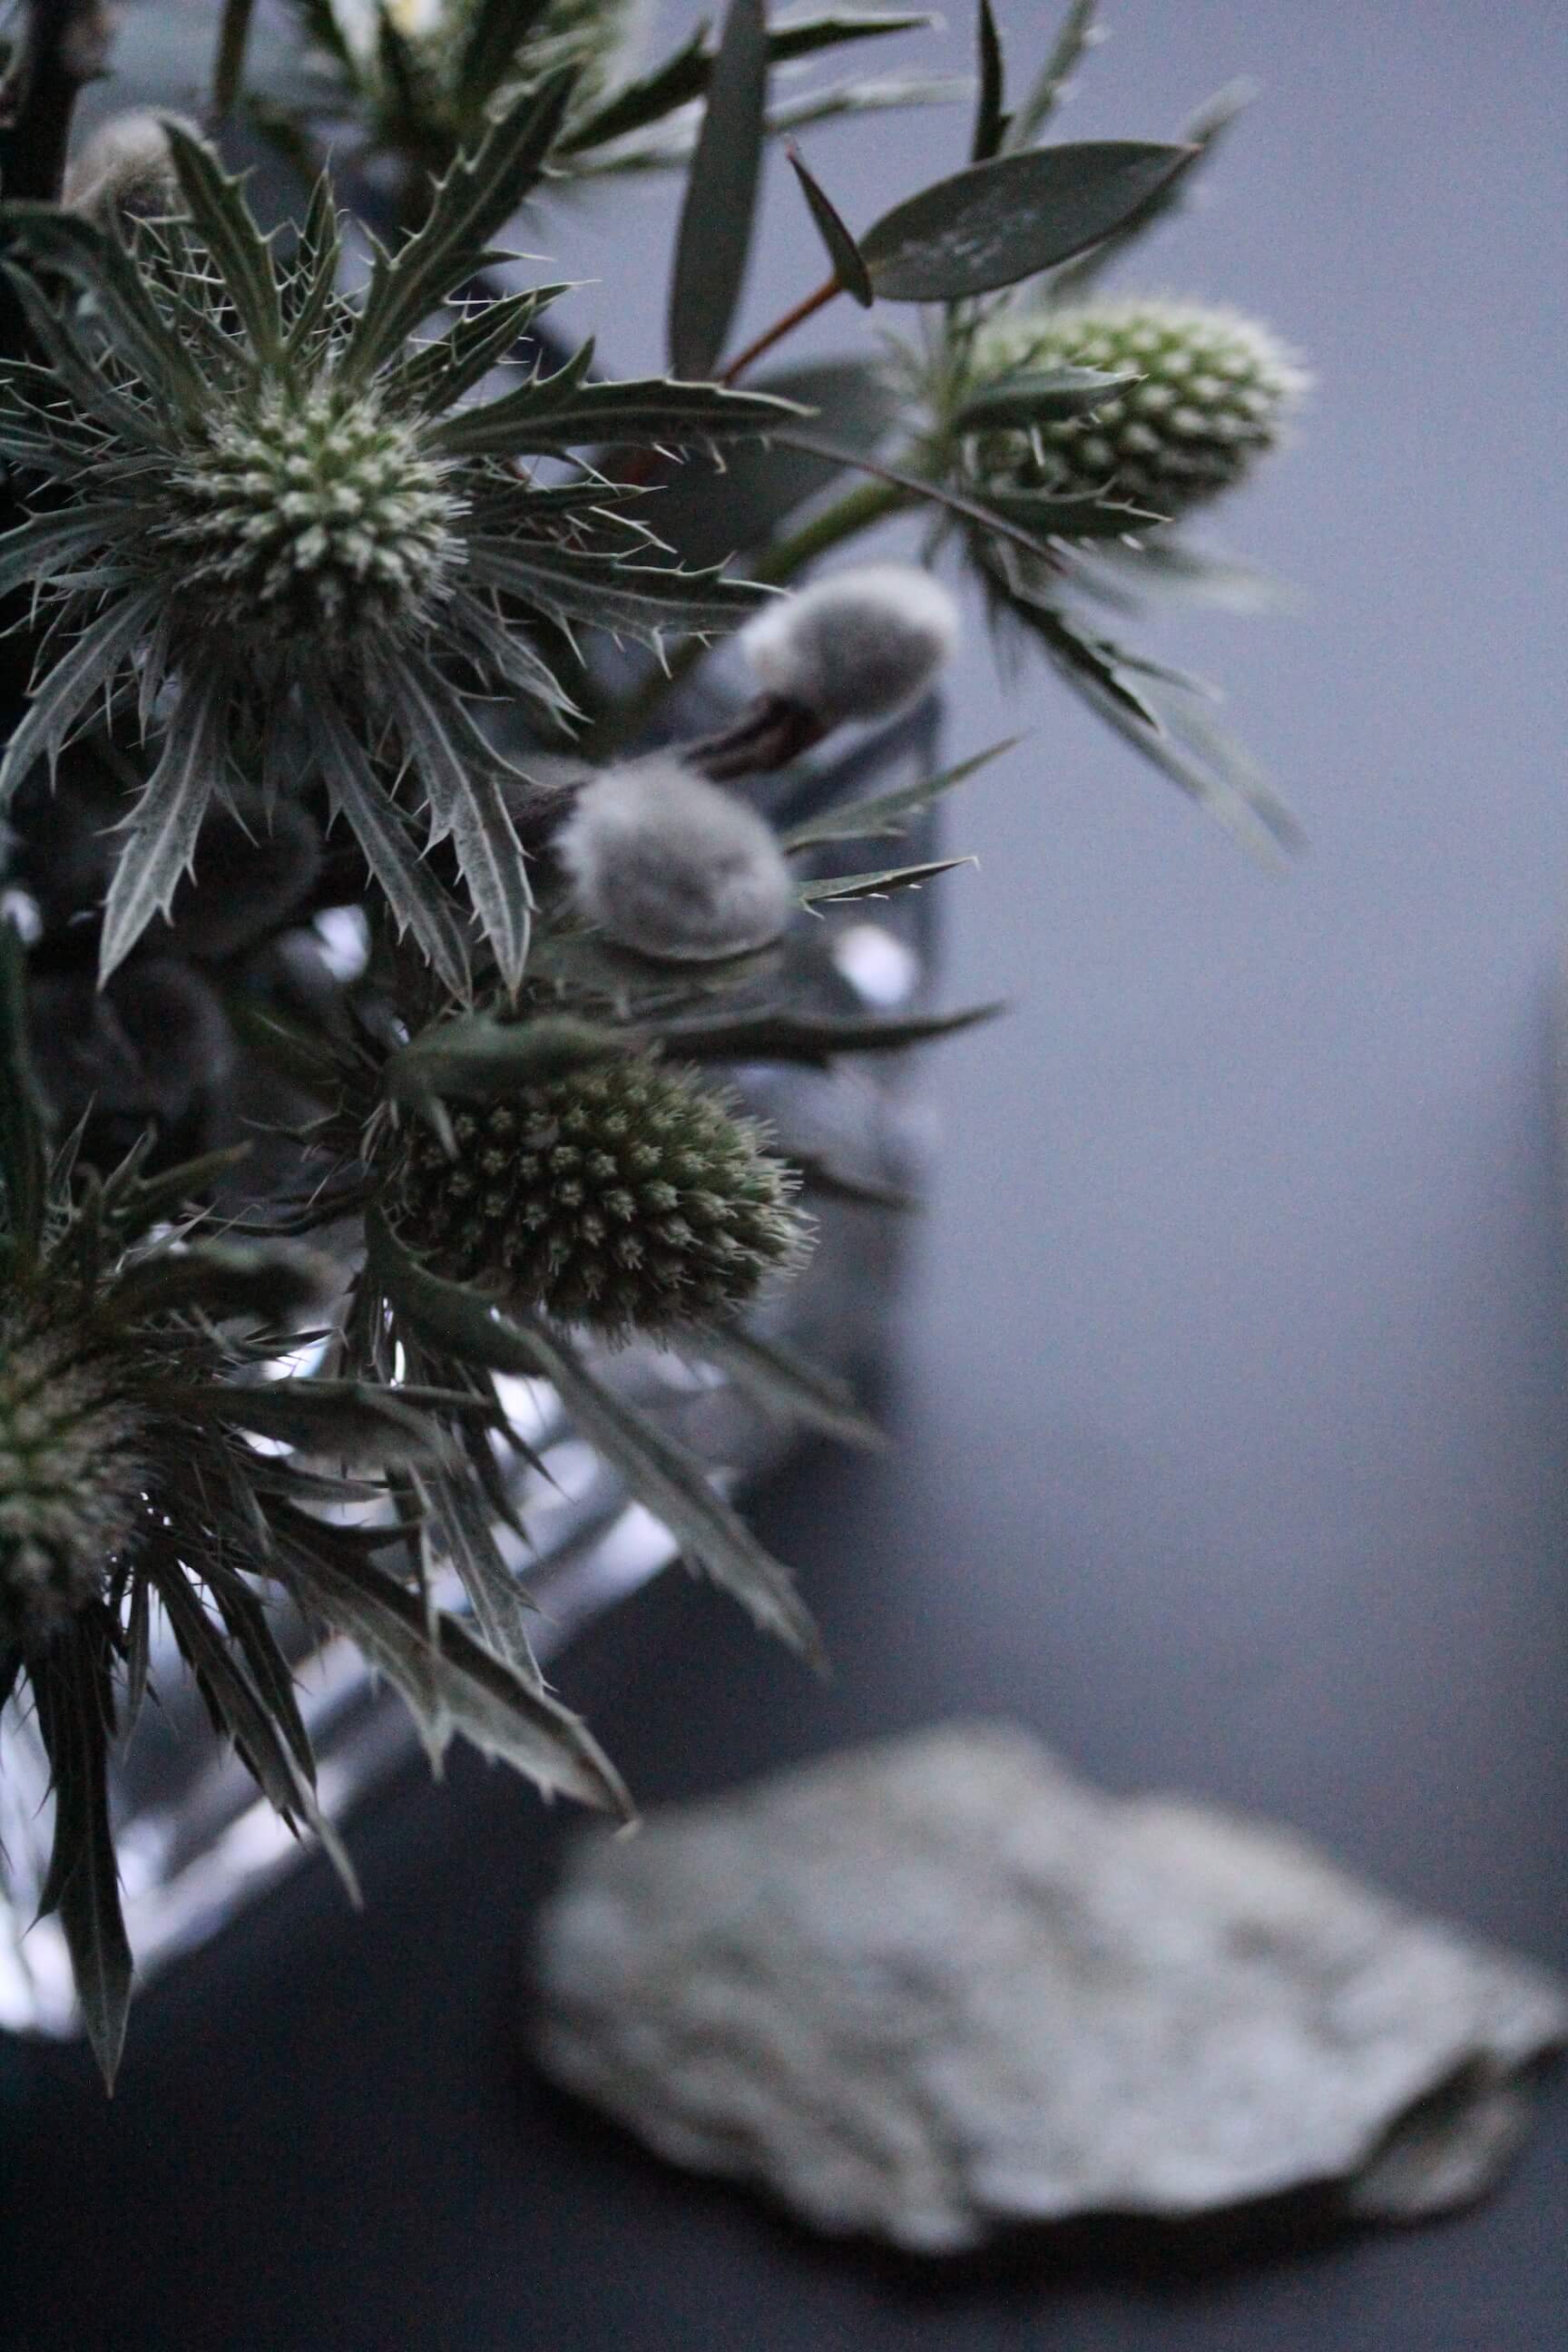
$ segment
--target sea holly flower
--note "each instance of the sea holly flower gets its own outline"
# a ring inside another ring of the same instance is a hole
[[[670,1335],[723,1321],[751,1303],[764,1280],[800,1264],[806,1228],[791,1200],[798,1181],[767,1149],[764,1131],[690,1074],[630,1055],[603,1058],[490,1102],[456,1108],[443,1140],[422,1122],[413,1123],[384,1195],[385,1211],[403,1244],[448,1280],[495,1288],[507,1302],[621,1341],[637,1333]]]
[[[1297,356],[1264,326],[1235,310],[1170,299],[1133,297],[1065,303],[1050,309],[1004,310],[988,321],[973,341],[973,378],[1010,400],[1012,429],[987,436],[980,463],[1006,482],[1120,495],[1172,518],[1236,486],[1279,441],[1309,382]],[[1119,380],[1106,397],[1071,415],[1054,414],[1048,392],[1032,415],[1028,387],[1078,368]]]
[[[56,1778],[55,1847],[43,1907],[59,1910],[87,2027],[106,2075],[113,2078],[132,1978],[107,1814],[104,1757],[118,1717],[129,1730],[147,1683],[151,1604],[159,1603],[179,1648],[265,1794],[285,1817],[311,1824],[348,1868],[316,1804],[311,1748],[260,1592],[265,1582],[363,1643],[405,1696],[437,1748],[457,1728],[552,1789],[618,1809],[620,1783],[578,1722],[544,1691],[524,1654],[499,1655],[410,1589],[401,1528],[386,1505],[388,1476],[447,1458],[442,1423],[472,1410],[472,1399],[288,1373],[300,1316],[336,1288],[335,1269],[299,1244],[198,1234],[181,1222],[184,1206],[214,1172],[195,1163],[152,1179],[139,1152],[100,1182],[77,1181],[72,1144],[50,1152],[25,1045],[20,950],[11,925],[0,922],[0,1704],[28,1682]],[[350,1503],[368,1523],[343,1524]]]
[[[508,770],[479,721],[485,698],[507,695],[553,724],[571,709],[541,635],[595,627],[658,645],[666,635],[726,630],[764,593],[712,572],[685,572],[653,561],[614,483],[583,464],[546,486],[532,467],[595,442],[677,444],[764,432],[795,412],[763,396],[662,380],[614,383],[590,380],[591,347],[477,405],[466,397],[509,355],[551,297],[545,289],[467,308],[443,337],[411,345],[422,320],[474,273],[486,246],[542,171],[573,82],[564,73],[518,103],[439,189],[423,228],[393,257],[378,252],[361,303],[338,294],[339,222],[320,195],[286,268],[208,151],[171,122],[166,130],[186,215],[142,228],[131,251],[82,217],[45,206],[10,205],[5,224],[36,262],[83,289],[89,299],[57,308],[32,275],[11,271],[38,354],[0,369],[0,457],[37,489],[35,513],[0,541],[0,593],[31,584],[46,627],[34,698],[0,770],[0,798],[90,723],[102,704],[122,736],[138,721],[161,745],[143,793],[125,819],[104,918],[101,969],[111,971],[173,898],[210,802],[247,781],[280,793],[319,776],[333,813],[351,826],[394,917],[454,990],[468,986],[465,930],[410,838],[416,817],[451,849],[503,982],[515,988],[527,951],[531,893],[501,782]]]

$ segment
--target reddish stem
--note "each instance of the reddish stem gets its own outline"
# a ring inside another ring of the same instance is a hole
[[[725,387],[733,385],[751,365],[806,320],[831,301],[842,289],[836,275],[813,291],[778,320],[733,360],[719,377],[718,382]]]

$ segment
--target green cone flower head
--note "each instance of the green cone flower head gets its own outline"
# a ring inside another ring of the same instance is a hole
[[[987,382],[1009,373],[1082,366],[1142,380],[1088,415],[1041,421],[1023,434],[998,436],[995,469],[1045,476],[1068,491],[1105,488],[1170,516],[1235,486],[1278,441],[1309,380],[1295,355],[1265,327],[1232,310],[1162,298],[1091,300],[1042,312],[1005,314],[989,324],[975,347],[975,373]]]
[[[799,1262],[805,1224],[792,1203],[795,1178],[765,1148],[764,1132],[687,1074],[630,1057],[593,1064],[523,1091],[509,1102],[461,1110],[454,1118],[456,1164],[425,1129],[411,1134],[393,1187],[392,1213],[405,1243],[451,1280],[496,1283],[511,1301],[618,1339],[713,1323],[746,1305],[768,1276]]]
[[[265,395],[249,416],[220,417],[208,443],[187,457],[175,488],[180,509],[168,535],[189,566],[184,591],[193,624],[206,618],[269,641],[280,634],[342,642],[388,634],[408,635],[428,624],[461,548],[451,528],[460,503],[446,485],[449,470],[424,451],[410,425],[382,415],[373,398],[343,399],[328,387],[291,400],[275,392]]]
[[[36,1649],[104,1591],[110,1570],[133,1545],[150,1473],[140,1448],[143,1417],[96,1370],[75,1360],[77,1352],[63,1336],[27,1330],[10,1319],[0,1321],[0,1643]]]

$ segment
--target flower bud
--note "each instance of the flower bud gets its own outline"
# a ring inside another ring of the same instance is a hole
[[[768,945],[784,930],[794,900],[791,879],[774,835],[758,813],[668,753],[658,753],[603,771],[584,786],[553,844],[582,913],[616,943],[659,961],[699,961],[735,955]]]
[[[1085,415],[1041,420],[1025,431],[987,435],[981,446],[981,471],[1074,490],[1109,490],[1169,517],[1232,487],[1276,444],[1310,381],[1294,354],[1265,327],[1233,310],[1163,298],[1088,301],[1043,311],[1003,314],[978,337],[975,372],[986,382],[1015,372],[1035,373],[1072,365],[1142,379]]]
[[[769,602],[746,625],[740,641],[762,685],[781,700],[813,714],[822,732],[845,722],[885,720],[910,707],[926,693],[956,648],[961,624],[953,598],[930,574],[911,565],[882,562],[840,572],[816,583],[794,597]]]
[[[637,1330],[658,1334],[721,1320],[746,1304],[771,1273],[790,1270],[803,1256],[805,1225],[792,1203],[795,1175],[765,1149],[763,1132],[689,1075],[632,1056],[588,1065],[496,1104],[461,1108],[452,1118],[455,1160],[422,1125],[410,1130],[387,1203],[404,1242],[450,1280],[492,1283],[508,1300],[622,1340]]]
[[[176,209],[181,200],[163,119],[151,111],[137,110],[115,114],[103,122],[67,167],[62,201],[68,209],[83,214],[105,226]],[[174,117],[192,136],[200,136],[196,125]]]

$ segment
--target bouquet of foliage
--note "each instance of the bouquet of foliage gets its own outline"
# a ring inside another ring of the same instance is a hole
[[[145,1698],[155,1612],[266,1797],[348,1864],[318,1803],[311,1750],[274,1622],[279,1601],[351,1637],[407,1700],[433,1752],[455,1732],[586,1803],[626,1809],[612,1763],[542,1678],[531,1646],[508,1381],[542,1381],[698,1569],[809,1657],[816,1635],[793,1583],[701,1467],[616,1386],[616,1350],[631,1337],[683,1352],[810,1424],[852,1421],[837,1383],[756,1332],[750,1310],[809,1252],[813,1191],[856,1187],[745,1112],[738,1069],[898,1050],[975,1016],[826,1013],[804,981],[825,910],[924,884],[951,862],[887,849],[977,762],[777,827],[757,793],[842,728],[882,728],[925,698],[956,641],[942,559],[979,584],[1004,647],[1037,655],[1152,765],[1266,849],[1290,824],[1194,680],[1135,654],[1100,623],[1159,588],[1232,592],[1241,575],[1187,542],[1180,527],[1278,441],[1303,379],[1265,328],[1211,305],[1099,290],[1100,273],[1180,203],[1235,107],[1223,98],[1180,142],[1047,141],[1096,11],[1079,0],[1033,79],[1011,89],[990,1],[982,0],[966,153],[868,226],[849,225],[791,135],[827,117],[952,97],[950,84],[815,81],[812,61],[924,19],[742,0],[666,55],[624,0],[293,0],[297,51],[276,87],[248,88],[248,0],[216,7],[206,121],[123,115],[73,143],[76,92],[109,67],[107,14],[89,0],[36,0],[16,11],[0,100],[0,1702],[33,1707],[53,1776],[53,1858],[43,1896],[68,1938],[87,2030],[111,2079],[131,1988],[107,1795],[110,1760]],[[573,178],[684,172],[664,369],[621,379],[554,337],[552,302],[506,241]],[[825,249],[824,281],[731,356],[763,155],[780,139]],[[299,191],[291,217],[261,220],[220,157],[227,128],[247,118]],[[699,729],[678,686],[713,638],[738,629],[755,692]],[[829,302],[874,313],[859,355],[770,373],[766,355]],[[930,533],[923,564],[811,568],[889,515],[911,514]]]

